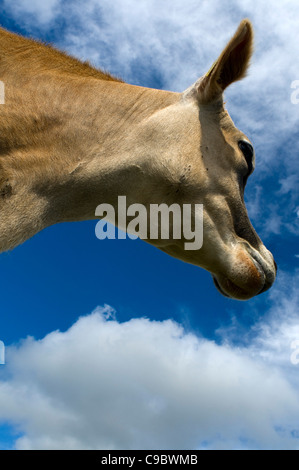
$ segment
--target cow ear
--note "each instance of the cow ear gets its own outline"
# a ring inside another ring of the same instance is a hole
[[[210,70],[196,83],[198,98],[201,103],[208,103],[218,99],[225,89],[232,83],[241,79],[245,76],[248,69],[253,50],[253,28],[251,22],[245,18],[240,24],[234,36],[229,42],[219,57],[214,63]]]

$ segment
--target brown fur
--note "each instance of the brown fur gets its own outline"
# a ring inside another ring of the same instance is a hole
[[[89,62],[83,62],[63,52],[58,50],[54,47],[33,39],[28,39],[14,33],[9,32],[0,27],[0,47],[1,69],[9,68],[11,73],[15,69],[16,71],[26,73],[33,73],[37,74],[45,72],[54,71],[64,74],[85,77],[93,77],[101,80],[116,81],[121,82],[121,80],[92,66]]]

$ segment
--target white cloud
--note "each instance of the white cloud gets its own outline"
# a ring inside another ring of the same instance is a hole
[[[248,346],[233,346],[232,338],[223,331],[223,344],[218,344],[184,331],[181,326],[172,321],[156,322],[141,318],[119,323],[110,307],[99,308],[90,315],[81,318],[65,332],[55,331],[38,341],[29,337],[17,347],[7,348],[7,362],[5,375],[0,382],[0,420],[13,423],[22,435],[16,442],[16,449],[162,449],[233,448],[292,449],[299,448],[298,433],[299,405],[298,384],[298,367],[291,364],[291,341],[299,339],[298,296],[292,299],[289,279],[282,279],[278,292],[283,292],[285,283],[289,285],[289,290],[269,313],[267,319],[257,324]]]
[[[36,20],[42,26],[47,26],[57,17],[60,12],[61,0],[43,0],[42,2],[39,0],[15,0],[12,2],[9,0],[4,0],[4,6],[7,11],[16,18],[22,18],[22,22],[23,22],[28,26],[33,19],[33,24]]]
[[[297,390],[299,390],[299,378],[298,371],[295,371],[290,360],[290,350],[293,342],[299,340],[299,293],[298,289],[299,271],[295,269],[295,272],[291,274],[280,272],[274,289],[269,294],[269,310],[263,315],[262,319],[257,322],[248,334],[254,336],[252,340],[249,344],[247,350],[251,357],[262,357],[265,362],[273,367],[279,367],[285,374],[292,383],[296,385]]]

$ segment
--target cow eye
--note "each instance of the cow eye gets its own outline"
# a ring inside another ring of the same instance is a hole
[[[241,139],[238,143],[238,145],[244,156],[248,166],[248,170],[249,174],[252,172],[253,166],[253,161],[254,151],[253,147],[249,142],[242,140]]]
[[[253,162],[254,150],[252,145],[248,142],[244,140],[239,140],[238,145],[243,154],[244,157],[247,163],[247,167],[248,167],[246,174],[242,176],[242,184],[243,188],[245,188],[247,181],[248,177],[249,177],[253,170]]]

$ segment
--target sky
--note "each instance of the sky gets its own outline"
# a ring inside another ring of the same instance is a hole
[[[205,271],[172,258],[140,240],[98,240],[95,235],[96,221],[62,224],[50,227],[10,252],[1,254],[0,340],[5,344],[5,364],[0,365],[0,449],[299,449],[299,271],[298,267],[299,203],[298,193],[299,107],[292,98],[292,83],[299,78],[299,33],[298,2],[293,0],[287,2],[234,0],[163,0],[83,0],[5,0],[0,2],[0,25],[12,31],[48,42],[121,78],[130,84],[182,92],[208,70],[236,29],[241,19],[249,17],[255,30],[255,50],[248,76],[228,89],[225,94],[226,106],[234,122],[254,143],[256,154],[256,170],[247,183],[245,198],[250,217],[258,233],[275,257],[278,267],[278,278],[271,290],[244,303],[222,297],[216,290],[210,275]]]

